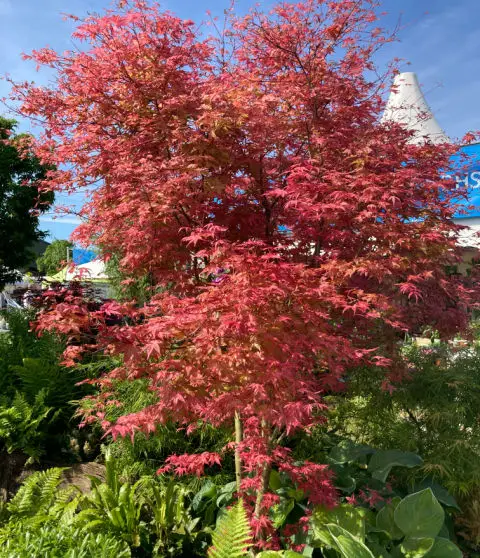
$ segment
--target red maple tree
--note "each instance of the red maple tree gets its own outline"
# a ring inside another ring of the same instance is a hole
[[[101,419],[112,379],[146,378],[159,397],[156,404],[103,426],[114,436],[154,431],[157,423],[173,421],[191,431],[202,421],[216,426],[237,424],[236,450],[244,491],[254,491],[257,532],[268,526],[263,513],[273,501],[267,490],[271,467],[286,471],[314,503],[334,504],[335,494],[327,469],[314,463],[295,464],[280,440],[299,429],[307,429],[322,420],[323,394],[345,388],[344,373],[359,363],[385,367],[388,382],[396,378],[398,341],[404,333],[428,323],[447,336],[464,328],[471,293],[444,271],[457,258],[454,196],[459,196],[452,181],[441,177],[455,146],[411,143],[411,134],[397,125],[380,122],[383,80],[377,80],[372,55],[391,38],[376,26],[375,0],[308,0],[295,4],[280,4],[267,14],[254,10],[242,19],[229,14],[226,29],[218,38],[205,37],[193,22],[182,20],[143,0],[120,1],[114,10],[80,21],[73,37],[85,43],[81,50],[60,54],[43,48],[28,57],[57,71],[54,87],[17,84],[12,90],[23,114],[43,121],[44,131],[35,145],[42,162],[53,166],[47,186],[66,192],[86,190],[89,199],[82,211],[86,221],[75,233],[75,240],[100,246],[105,254],[120,254],[122,271],[132,276],[149,275],[157,285],[169,286],[143,306],[111,304],[96,312],[83,311],[78,300],[52,308],[42,316],[41,327],[78,334],[79,328],[95,327],[99,347],[124,355],[124,365],[99,379],[102,390],[95,411]],[[201,475],[204,466],[221,462],[222,454],[171,455],[162,470]],[[129,315],[128,323],[109,325],[108,315]]]

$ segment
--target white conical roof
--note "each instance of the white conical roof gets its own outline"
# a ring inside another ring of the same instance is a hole
[[[404,72],[399,74],[395,77],[392,90],[388,99],[382,121],[392,121],[403,125],[408,129],[414,131],[415,133],[412,139],[413,143],[420,144],[428,141],[432,143],[448,143],[450,140],[438,123],[428,105],[420,88],[416,74],[412,72]]]

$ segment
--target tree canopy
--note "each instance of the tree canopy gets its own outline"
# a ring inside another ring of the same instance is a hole
[[[46,249],[44,254],[39,258],[37,260],[37,266],[39,271],[45,274],[50,275],[54,274],[60,270],[67,260],[67,250],[73,249],[73,243],[67,240],[54,240]]]
[[[6,282],[16,279],[19,270],[33,260],[34,255],[31,249],[35,241],[44,237],[44,233],[40,231],[38,217],[40,213],[48,209],[53,201],[53,193],[39,190],[40,184],[46,179],[47,167],[39,163],[39,159],[29,150],[30,136],[23,134],[15,134],[16,121],[0,118],[0,290]]]
[[[336,496],[325,466],[307,462],[293,463],[283,437],[322,421],[325,394],[345,388],[349,369],[364,363],[385,367],[385,387],[390,390],[403,374],[398,357],[398,340],[407,332],[429,323],[447,337],[464,328],[472,293],[445,270],[457,258],[454,198],[462,194],[443,173],[456,146],[411,143],[411,134],[397,124],[381,122],[383,80],[377,79],[372,55],[391,38],[378,27],[374,0],[306,0],[293,4],[281,3],[268,14],[255,9],[243,18],[227,12],[226,30],[218,38],[201,36],[194,25],[141,0],[120,1],[115,9],[80,22],[73,36],[84,43],[81,50],[58,54],[48,48],[32,53],[33,60],[58,72],[55,86],[17,85],[13,92],[25,115],[44,120],[46,133],[37,140],[34,150],[43,163],[55,166],[50,182],[57,191],[90,190],[90,199],[81,212],[87,221],[77,229],[76,240],[101,245],[105,254],[122,254],[120,269],[132,278],[146,276],[165,288],[144,306],[107,304],[101,312],[89,313],[76,299],[43,313],[40,326],[76,336],[80,328],[97,331],[98,346],[124,355],[123,364],[97,381],[103,389],[85,420],[97,420],[115,436],[154,431],[157,424],[174,421],[191,433],[202,421],[218,426],[241,422],[235,446],[242,468],[242,490],[255,510],[257,535],[268,528],[268,518],[261,514],[274,503],[267,490],[270,468],[286,472],[314,503],[331,504]],[[113,380],[146,378],[159,399],[149,407],[111,423],[103,419]],[[222,453],[170,456],[162,470],[196,474],[221,462],[230,445]],[[83,350],[75,344],[67,349],[66,359],[74,363]],[[122,326],[108,324],[111,315],[127,318]]]

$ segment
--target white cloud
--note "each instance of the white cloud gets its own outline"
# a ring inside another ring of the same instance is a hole
[[[38,219],[42,222],[47,222],[61,224],[65,224],[78,225],[82,223],[81,219],[77,217],[56,217],[42,216]]]

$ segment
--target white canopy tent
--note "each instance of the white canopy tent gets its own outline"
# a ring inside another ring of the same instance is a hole
[[[87,263],[79,265],[70,264],[54,275],[44,278],[48,281],[70,281],[75,280],[99,282],[108,282],[109,278],[105,269],[105,262],[99,258]]]

